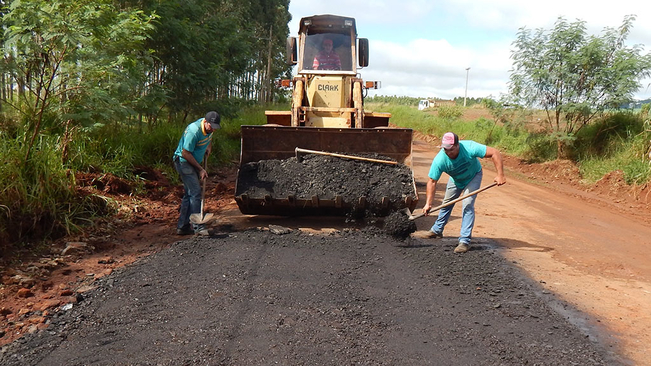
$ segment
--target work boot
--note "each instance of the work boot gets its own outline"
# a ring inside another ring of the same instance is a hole
[[[412,236],[416,238],[425,239],[430,239],[441,238],[443,234],[436,233],[430,230],[420,230],[413,233]]]
[[[208,230],[206,229],[201,229],[196,231],[195,232],[195,236],[209,236],[210,234]]]
[[[176,234],[179,235],[192,235],[194,232],[190,226],[187,226],[179,229],[178,227],[176,230]]]
[[[470,248],[469,244],[463,243],[459,243],[457,247],[454,250],[455,253],[463,253],[467,252]]]

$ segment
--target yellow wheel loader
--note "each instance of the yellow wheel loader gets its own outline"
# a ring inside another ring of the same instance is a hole
[[[363,82],[358,71],[369,64],[369,39],[357,38],[356,23],[354,18],[331,15],[316,15],[300,19],[299,37],[289,37],[287,41],[287,54],[289,63],[297,66],[297,74],[289,84],[293,87],[291,111],[266,111],[267,125],[259,126],[241,126],[241,139],[240,173],[244,164],[273,159],[285,159],[295,156],[296,148],[350,155],[375,154],[388,157],[402,164],[411,165],[412,129],[389,128],[390,113],[376,113],[364,110],[363,100],[366,89],[379,87],[379,82]],[[300,192],[290,197],[279,197],[269,193],[264,197],[254,197],[237,184],[235,198],[241,212],[245,214],[288,215],[329,215],[346,214],[353,205],[358,208],[365,203],[365,197],[357,197],[354,202],[344,202],[340,199],[329,197],[316,197],[300,198]],[[414,210],[418,197],[415,193],[396,205]],[[238,181],[243,177],[238,172]],[[348,174],[357,174],[353,170]]]

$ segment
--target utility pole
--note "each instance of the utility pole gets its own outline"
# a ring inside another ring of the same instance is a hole
[[[466,82],[465,89],[464,102],[463,106],[466,107],[467,92],[468,86],[468,81],[469,71],[470,67],[467,67],[466,70],[467,74],[466,75]]]

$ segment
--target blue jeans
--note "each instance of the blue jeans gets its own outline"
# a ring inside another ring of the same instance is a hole
[[[459,243],[470,244],[475,220],[475,213],[474,206],[477,195],[462,199],[462,218]],[[462,193],[467,194],[480,188],[483,172],[479,171],[468,184],[466,187],[460,188],[455,185],[452,180],[448,181],[444,198],[441,204],[444,204],[461,196]],[[435,233],[442,234],[444,228],[448,221],[455,204],[440,209],[439,216],[430,230]]]
[[[179,158],[175,156],[174,161],[175,170],[179,173],[184,186],[184,195],[181,203],[179,219],[177,225],[177,229],[183,229],[190,225],[190,215],[196,213],[200,213],[201,209],[201,187],[198,173],[192,165],[186,162],[181,162]],[[204,229],[204,225],[196,225],[192,224],[192,228],[196,232]]]

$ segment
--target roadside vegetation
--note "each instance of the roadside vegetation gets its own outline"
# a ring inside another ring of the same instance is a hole
[[[557,159],[557,140],[545,131],[538,116],[543,112],[499,107],[495,101],[487,99],[483,103],[469,107],[456,106],[437,108],[421,111],[410,105],[401,105],[397,103],[366,103],[371,110],[392,113],[391,123],[403,128],[410,128],[425,134],[439,136],[448,131],[453,131],[464,139],[470,139],[496,147],[510,155],[521,158],[531,163],[540,163]],[[635,111],[629,110],[613,111],[605,114],[578,133],[566,157],[577,164],[586,183],[593,183],[611,171],[622,170],[627,184],[641,185],[651,183],[651,123],[648,103],[641,109]],[[469,109],[485,109],[491,118],[481,117],[471,121],[463,117]]]
[[[213,155],[208,163],[215,169],[238,161],[241,124],[265,124],[264,109],[289,109],[286,93],[272,82],[292,75],[283,55],[290,17],[287,0],[241,0],[234,6],[231,2],[197,1],[191,3],[169,0],[152,2],[97,0],[24,0],[0,2],[0,23],[5,31],[0,38],[3,55],[0,61],[0,173],[0,256],[15,250],[37,250],[44,242],[83,230],[98,218],[117,213],[117,204],[97,190],[84,189],[79,183],[85,176],[114,177],[132,182],[134,196],[144,192],[142,166],[161,170],[172,183],[179,183],[170,158],[186,125],[213,109],[222,113],[222,128],[215,133]],[[596,51],[602,43],[610,46],[620,63],[609,66],[621,73],[607,85],[617,85],[616,97],[606,100],[581,99],[544,105],[538,100],[473,99],[455,98],[454,103],[437,108],[436,113],[417,111],[418,97],[375,97],[366,99],[367,108],[393,113],[392,123],[436,136],[450,130],[536,163],[563,157],[578,162],[586,179],[593,181],[613,170],[622,169],[629,184],[643,184],[651,178],[648,155],[651,142],[648,109],[618,112],[614,108],[631,99],[638,77],[649,74],[649,56],[621,47],[632,20],[627,18],[623,28],[593,45]],[[525,72],[513,81],[515,95],[536,96],[535,92],[519,93],[529,86],[558,84],[559,77],[527,81]],[[470,108],[486,108],[491,116],[468,121],[462,115]],[[518,39],[521,44],[550,44],[523,31]],[[520,54],[521,60],[538,55]],[[600,112],[585,119],[583,113]],[[606,74],[613,70],[595,67]],[[575,128],[563,129],[571,123]]]
[[[205,0],[186,2],[171,0],[148,2],[121,0],[0,0],[0,50],[0,158],[3,162],[0,166],[0,257],[13,250],[34,249],[42,242],[76,232],[96,219],[117,211],[110,198],[79,186],[82,174],[127,179],[135,183],[132,193],[137,195],[141,180],[139,165],[161,169],[173,181],[177,177],[169,161],[185,126],[211,110],[218,110],[226,123],[216,136],[215,158],[210,161],[211,165],[230,163],[237,155],[239,135],[238,118],[247,118],[241,109],[283,99],[283,92],[273,86],[273,80],[289,75],[290,69],[283,56],[290,17],[287,0],[243,0],[236,3]]]

